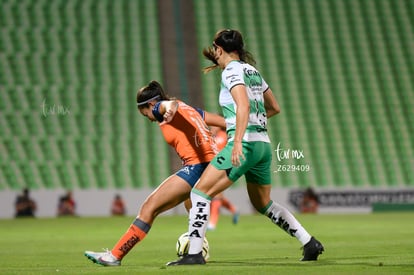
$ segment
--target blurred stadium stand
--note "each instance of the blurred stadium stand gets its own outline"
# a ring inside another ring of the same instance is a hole
[[[414,2],[397,0],[339,1],[320,0],[300,1],[269,0],[259,1],[212,1],[194,1],[196,14],[199,45],[208,46],[216,30],[223,28],[237,28],[244,34],[246,47],[256,56],[257,66],[273,90],[280,103],[282,111],[280,115],[269,120],[269,127],[274,147],[279,143],[283,149],[302,150],[305,157],[299,160],[294,159],[274,161],[275,171],[282,165],[310,165],[310,172],[274,172],[274,182],[275,186],[294,187],[314,186],[320,188],[331,187],[414,187],[414,72]],[[219,74],[203,76],[202,83],[207,109],[217,109],[217,100]],[[201,64],[208,65],[203,59]]]
[[[407,0],[356,0],[340,1],[318,0],[301,1],[297,0],[225,0],[194,1],[197,39],[200,54],[203,47],[210,45],[214,33],[220,28],[236,28],[244,34],[246,45],[256,58],[257,66],[273,90],[281,105],[282,113],[268,122],[274,148],[279,144],[286,151],[301,150],[305,158],[278,160],[275,152],[273,180],[275,186],[297,188],[312,186],[319,188],[345,187],[414,188],[414,2]],[[156,126],[138,114],[135,104],[136,89],[153,79],[163,80],[157,1],[97,0],[82,1],[0,0],[0,190],[19,190],[25,186],[35,189],[139,188],[157,186],[170,172],[168,149]],[[201,76],[204,103],[207,110],[219,112],[217,97],[220,72]],[[298,167],[311,167],[309,172],[275,172],[281,167]],[[208,63],[199,55],[202,67]]]
[[[155,124],[148,123],[137,111],[135,102],[136,90],[153,78],[162,81],[156,8],[156,1],[41,1],[25,0],[1,1],[0,24],[1,35],[0,40],[0,151],[0,189],[20,190],[24,185],[34,189],[48,188],[111,188],[156,186],[170,173],[166,146]]]

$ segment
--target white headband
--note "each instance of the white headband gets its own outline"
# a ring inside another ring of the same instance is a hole
[[[154,97],[142,102],[137,103],[137,106],[141,106],[150,102],[159,98],[161,96],[159,95],[155,96]]]

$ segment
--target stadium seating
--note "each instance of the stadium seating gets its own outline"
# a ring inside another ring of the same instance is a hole
[[[1,130],[0,141],[0,189],[20,189],[25,186],[35,189],[72,188],[96,188],[151,187],[156,186],[169,174],[168,151],[156,127],[140,116],[136,108],[135,97],[137,89],[153,78],[162,81],[156,9],[156,1],[83,1],[77,0],[63,1],[1,0],[0,25],[0,126]]]
[[[238,28],[244,35],[247,48],[252,52],[258,62],[257,66],[271,86],[280,103],[282,111],[280,116],[269,121],[269,130],[275,147],[279,142],[287,149],[299,148],[305,153],[305,159],[274,161],[275,171],[273,179],[276,186],[295,187],[309,186],[322,187],[406,187],[414,185],[413,161],[414,157],[413,121],[414,85],[413,57],[414,53],[412,45],[414,40],[413,5],[411,1],[332,1],[326,0],[298,1],[269,0],[265,1],[210,0],[206,1],[194,1],[200,49],[211,44],[211,39],[217,30],[223,28]],[[217,98],[219,74],[211,74],[202,78],[207,108],[218,110]],[[291,165],[308,164],[311,168],[310,172],[276,172],[278,165]],[[209,64],[203,59],[201,64]]]
[[[414,157],[414,49],[414,1],[358,0],[340,1],[318,0],[301,1],[267,0],[260,1],[216,0],[194,1],[198,51],[211,44],[212,37],[219,28],[229,27],[239,29],[244,34],[247,47],[255,57],[259,68],[280,102],[282,113],[268,122],[274,149],[279,144],[285,150],[289,150],[289,158],[279,161],[275,151],[273,181],[275,186],[292,187],[316,186],[321,188],[340,187],[414,187],[413,161]],[[138,87],[153,79],[163,80],[157,14],[157,1],[99,0],[81,1],[1,0],[0,16],[0,189],[43,188],[136,188],[157,186],[169,173],[168,149],[156,126],[137,113],[134,99]],[[217,71],[201,77],[205,109],[218,112],[218,86],[221,74]],[[304,157],[296,160],[292,154],[294,150],[303,151]],[[291,169],[310,169],[310,171],[277,171],[281,166]],[[201,58],[202,67],[210,64]]]

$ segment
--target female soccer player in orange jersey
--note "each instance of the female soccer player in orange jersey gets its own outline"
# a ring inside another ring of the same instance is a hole
[[[152,80],[148,85],[139,90],[137,96],[137,104],[139,112],[153,122],[157,122],[167,143],[173,147],[182,160],[183,168],[163,181],[147,198],[142,205],[136,218],[125,233],[110,251],[102,252],[85,251],[85,256],[94,262],[106,266],[121,266],[121,261],[130,250],[147,235],[156,217],[161,213],[174,207],[188,198],[193,187],[208,164],[216,156],[217,150],[212,135],[207,125],[225,127],[225,122],[223,117],[190,106],[179,100],[169,98],[159,83]]]

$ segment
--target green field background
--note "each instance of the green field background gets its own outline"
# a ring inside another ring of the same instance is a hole
[[[0,274],[414,274],[414,213],[386,213],[384,214],[358,215],[298,215],[299,220],[312,234],[323,242],[326,249],[317,262],[300,262],[301,254],[300,243],[275,226],[265,217],[258,215],[241,216],[239,224],[233,225],[229,216],[221,217],[217,229],[206,234],[210,245],[210,260],[206,266],[165,267],[165,263],[175,259],[175,243],[178,236],[186,230],[187,216],[162,216],[157,220],[146,239],[137,245],[124,259],[121,267],[103,267],[92,263],[83,256],[84,249],[99,251],[103,248],[111,248],[131,223],[133,217],[109,218],[69,218],[0,220]]]

